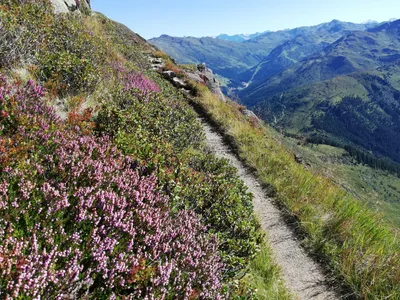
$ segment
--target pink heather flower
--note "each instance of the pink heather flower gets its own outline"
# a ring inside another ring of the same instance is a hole
[[[169,206],[169,199],[157,192],[157,177],[142,174],[139,168],[131,168],[133,161],[115,148],[109,138],[84,135],[78,129],[68,130],[50,107],[46,106],[41,97],[44,91],[31,80],[26,86],[15,86],[0,75],[0,86],[3,94],[13,95],[16,102],[13,114],[18,118],[26,120],[16,131],[22,141],[33,146],[33,151],[27,152],[23,161],[13,157],[6,168],[0,167],[0,220],[7,220],[7,224],[0,223],[0,286],[6,287],[1,292],[5,298],[60,298],[62,294],[73,299],[85,294],[89,298],[95,298],[100,294],[108,298],[147,299],[180,298],[188,300],[194,290],[204,299],[220,299],[222,266],[218,251],[217,239],[209,236],[195,213],[190,211],[172,212]],[[157,92],[158,87],[141,74],[132,76],[131,88],[150,93]]]
[[[161,92],[160,91],[160,89],[157,84],[153,81],[149,79],[144,75],[141,73],[130,73],[125,76],[125,91],[137,91],[136,95],[139,99],[144,101],[147,102],[150,100],[152,94]]]

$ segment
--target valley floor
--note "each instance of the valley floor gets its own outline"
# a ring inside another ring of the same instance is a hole
[[[314,300],[340,299],[341,298],[331,285],[321,266],[317,263],[306,253],[292,229],[286,223],[282,213],[277,206],[273,203],[273,199],[266,197],[265,192],[258,182],[254,175],[250,173],[243,163],[237,159],[229,147],[223,142],[223,137],[210,126],[205,119],[200,119],[206,135],[207,147],[218,157],[228,159],[233,166],[237,168],[240,178],[244,181],[249,190],[254,196],[253,202],[255,211],[259,218],[263,229],[266,233],[274,254],[276,262],[281,268],[285,284],[295,297],[295,299]]]

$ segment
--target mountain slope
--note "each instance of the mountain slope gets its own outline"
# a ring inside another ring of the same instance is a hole
[[[260,34],[250,35],[248,40],[244,35],[231,36],[223,35],[216,39],[208,37],[202,38],[186,37],[182,38],[163,35],[158,38],[149,39],[149,42],[155,45],[168,54],[180,63],[199,63],[204,62],[218,74],[236,82],[233,86],[239,86],[241,81],[248,82],[252,75],[252,71],[246,72],[254,66],[257,71],[259,68],[255,66],[262,62],[275,48],[302,35],[305,40],[301,42],[301,38],[292,44],[292,48],[288,47],[290,44],[283,47],[293,53],[288,55],[290,59],[284,59],[281,67],[278,61],[279,67],[274,69],[281,69],[288,66],[288,62],[300,59],[322,49],[325,43],[331,43],[352,30],[365,30],[375,25],[369,24],[357,24],[333,20],[333,21],[314,26],[302,27],[272,32],[268,31]],[[297,50],[298,43],[302,43],[303,49]],[[311,49],[307,49],[307,43],[311,43]],[[273,61],[271,57],[268,61]]]
[[[292,133],[310,136],[324,136],[340,143],[357,145],[378,156],[384,156],[400,163],[400,93],[398,80],[400,72],[399,61],[388,66],[371,71],[336,77],[330,80],[316,83],[302,87],[292,89],[271,97],[257,104],[255,110],[260,112],[264,119]]]
[[[236,146],[234,150],[256,171],[260,180],[291,215],[291,221],[302,230],[303,242],[322,257],[339,282],[344,279],[354,295],[360,298],[399,298],[399,242],[391,228],[330,182],[298,164],[289,150],[284,148],[276,133],[252,116],[245,115],[242,107],[231,101],[222,101],[203,85],[188,82],[184,72],[166,56],[161,57],[135,33],[99,14],[73,14],[55,15],[48,0],[25,1],[5,0],[0,7],[0,52],[1,56],[0,93],[0,295],[10,299],[54,298],[77,299],[159,299],[253,299],[257,295],[265,299],[289,299],[268,247],[262,244],[263,236],[253,210],[252,196],[229,161],[216,158],[204,148],[204,136],[193,107],[201,106]],[[160,72],[179,75],[187,86],[182,92],[157,72],[150,68],[151,63],[157,64]],[[283,233],[276,238],[277,244],[288,237]],[[317,292],[310,296],[318,298],[321,294]],[[297,286],[303,291],[310,287]],[[290,244],[285,250],[293,250]]]
[[[396,34],[396,30],[388,31],[381,29],[377,29],[373,31],[355,31],[341,38],[327,47],[321,52],[299,62],[291,67],[287,68],[279,74],[270,78],[261,79],[250,85],[240,93],[241,98],[244,103],[251,105],[276,94],[292,88],[330,79],[339,75],[343,75],[362,70],[374,69],[396,60],[400,57],[400,36]],[[391,27],[398,28],[398,23],[394,22]]]
[[[256,85],[264,81],[268,78],[278,74],[283,70],[310,56],[315,53],[321,51],[330,44],[336,41],[340,38],[356,30],[361,31],[368,29],[371,25],[357,24],[346,22],[341,22],[337,20],[333,20],[333,21],[310,27],[301,27],[294,30],[298,35],[275,48],[260,64],[240,75],[240,80],[247,83],[247,85]]]
[[[252,197],[232,166],[205,151],[202,127],[185,94],[175,87],[158,72],[151,70],[151,62],[160,60],[153,47],[126,27],[99,14],[85,10],[81,13],[55,12],[49,0],[24,1],[4,0],[0,9],[0,298],[35,299],[43,298],[94,299],[195,298],[214,299],[225,298],[226,293],[240,297],[253,294],[252,282],[236,281],[237,277],[260,248],[269,259],[269,248],[261,246],[263,236],[253,212]],[[289,299],[279,277],[279,272],[270,259],[257,268],[264,271],[259,277],[270,282],[274,289],[270,289],[272,298]],[[70,0],[76,9],[82,2]],[[238,288],[232,286],[233,279],[240,284]]]

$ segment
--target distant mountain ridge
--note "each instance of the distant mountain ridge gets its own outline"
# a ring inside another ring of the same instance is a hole
[[[249,78],[243,78],[243,74],[260,63],[277,47],[300,36],[317,34],[317,42],[320,44],[325,41],[329,43],[350,31],[355,30],[366,30],[375,25],[369,24],[357,24],[332,20],[334,21],[313,26],[307,26],[291,29],[276,31],[266,31],[260,34],[256,33],[249,36],[249,39],[243,41],[244,35],[239,34],[234,36],[222,35],[216,38],[208,37],[197,38],[193,37],[173,37],[166,35],[162,35],[157,38],[150,39],[149,42],[162,50],[175,59],[178,63],[197,63],[206,62],[208,66],[220,75],[236,82],[234,85],[243,80]],[[321,49],[318,46],[316,50]]]
[[[290,133],[337,145],[352,147],[400,163],[400,131],[400,20],[391,21],[382,23],[368,22],[361,24],[331,20],[333,21],[313,26],[308,26],[274,32],[266,32],[248,40],[237,42],[214,39],[210,40],[202,39],[171,38],[163,45],[164,37],[150,41],[181,62],[190,52],[190,62],[206,62],[211,69],[230,80],[229,87],[235,90],[243,104],[253,109],[266,121]]]
[[[218,39],[235,42],[243,42],[257,37],[269,31],[264,31],[266,32],[259,32],[251,34],[237,34],[235,35],[221,34],[216,37]]]
[[[385,24],[374,30],[368,31],[354,31],[340,38],[335,42],[327,46],[321,51],[313,54],[295,64],[284,69],[279,73],[274,76],[263,76],[256,82],[241,92],[242,100],[246,103],[256,103],[261,99],[286,90],[299,86],[330,79],[336,76],[348,74],[359,71],[374,69],[396,60],[400,58],[400,41],[396,34],[396,27]]]

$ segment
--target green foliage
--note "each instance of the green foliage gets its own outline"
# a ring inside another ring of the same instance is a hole
[[[9,1],[1,1],[0,10],[0,67],[12,67],[14,64],[23,62],[28,63],[36,62],[35,57],[36,52],[40,50],[42,43],[46,40],[46,35],[44,31],[54,19],[50,3],[46,0],[42,0],[31,2],[26,2],[22,4],[18,1],[7,0]]]
[[[173,206],[177,209],[192,209],[201,216],[204,223],[209,225],[210,232],[215,233],[221,242],[220,250],[228,267],[225,274],[226,277],[234,277],[239,271],[244,269],[259,247],[262,237],[260,226],[253,213],[252,195],[247,192],[247,188],[239,178],[236,169],[229,165],[228,161],[215,158],[214,156],[195,151],[189,151],[180,157],[179,166],[175,171],[161,177],[165,189],[171,197]]]
[[[247,263],[257,249],[262,237],[258,223],[253,214],[252,198],[244,184],[238,177],[234,168],[230,167],[226,161],[217,159],[211,155],[202,154],[193,148],[199,148],[203,138],[202,129],[197,121],[196,116],[185,101],[173,90],[167,84],[161,93],[152,97],[149,101],[143,102],[132,93],[128,91],[121,91],[117,85],[112,96],[113,102],[105,104],[99,112],[96,121],[98,133],[114,136],[115,142],[123,152],[132,156],[140,162],[146,162],[149,171],[156,171],[160,187],[171,199],[171,206],[177,211],[188,209],[192,210],[201,216],[201,221],[209,227],[209,231],[216,234],[221,244],[220,250],[227,266],[224,276],[228,278],[235,277],[238,271],[244,269]],[[162,98],[166,94],[170,94],[170,98]]]
[[[8,1],[1,8],[1,29],[4,33],[5,38],[2,38],[0,43],[1,59],[1,66],[9,67],[18,62],[23,62],[38,65],[36,72],[39,80],[46,82],[48,87],[54,92],[74,94],[81,92],[92,92],[100,79],[103,67],[107,57],[105,48],[101,37],[95,35],[87,29],[84,22],[86,17],[79,14],[61,15],[55,16],[52,12],[50,1],[44,0],[39,1],[18,3],[20,1]]]
[[[106,103],[100,111],[97,118],[98,130],[113,137],[118,133],[130,134],[141,138],[137,139],[138,143],[146,144],[148,138],[149,142],[156,140],[165,141],[173,145],[178,151],[190,145],[198,146],[202,139],[202,132],[200,126],[196,121],[196,116],[186,103],[182,102],[182,98],[164,98],[161,94],[153,96],[150,101],[140,101],[134,92],[130,91],[123,91],[122,88],[117,86],[111,94],[112,102]]]
[[[79,15],[60,15],[55,20],[49,30],[45,46],[39,54],[38,59],[39,66],[38,75],[39,79],[45,82],[56,82],[59,88],[63,91],[68,90],[69,93],[85,92],[92,92],[101,77],[102,67],[106,58],[106,52],[102,43],[101,39],[93,35],[93,33],[86,29],[83,21],[83,17]]]

